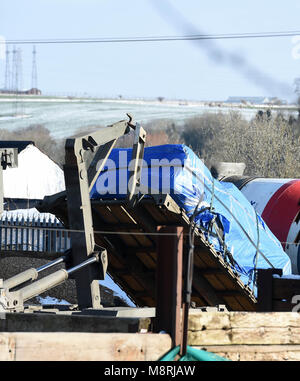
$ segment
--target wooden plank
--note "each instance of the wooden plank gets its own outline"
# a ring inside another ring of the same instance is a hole
[[[106,246],[108,250],[108,257],[115,256],[122,259],[122,268],[117,269],[116,274],[117,277],[121,276],[121,280],[123,285],[123,289],[129,293],[134,297],[135,291],[147,291],[151,295],[154,291],[154,274],[149,273],[149,269],[138,259],[138,257],[132,254],[126,252],[132,250],[136,250],[139,248],[129,248],[120,241],[118,237],[110,237],[111,243],[108,247],[107,243]],[[114,275],[110,267],[110,275],[114,280]],[[140,305],[141,300],[137,298],[137,303]]]
[[[215,278],[221,283],[225,289],[217,292],[219,296],[222,296],[224,300],[227,296],[226,302],[227,301],[233,310],[242,311],[242,310],[249,311],[255,311],[255,306],[252,301],[249,300],[248,296],[241,292],[241,289],[237,285],[233,278],[229,274],[220,271],[215,274]],[[212,270],[212,274],[213,272],[215,270]]]
[[[217,295],[216,291],[215,290],[207,279],[201,275],[197,268],[194,268],[193,286],[198,292],[201,296],[203,298],[207,301],[208,305],[215,306],[219,304],[225,304],[224,301],[221,296]]]
[[[251,328],[233,328],[229,330],[211,329],[203,331],[189,331],[188,336],[188,342],[190,346],[201,345],[214,345],[218,344],[227,345],[232,345],[245,344],[250,345],[255,344],[260,345],[275,344],[279,345],[284,344],[286,345],[291,344],[300,344],[300,328],[296,328],[292,330],[289,328],[277,328],[256,327],[255,329]]]
[[[114,215],[113,211],[110,206],[100,206],[98,204],[95,210],[94,217],[93,216],[95,229],[97,232],[97,226],[99,223],[99,219],[100,221],[100,227],[104,223],[109,223],[110,225],[114,225],[116,226],[116,230],[114,231],[118,231],[117,226],[121,225],[119,219]],[[137,247],[139,245],[138,244],[135,239],[130,236],[128,236],[123,234],[118,236],[120,237],[120,238],[126,245],[131,246]],[[110,238],[112,239],[115,237],[110,235]],[[129,221],[130,223],[133,221]]]
[[[207,268],[207,264],[201,259],[199,255],[194,255],[194,262],[195,266],[202,269],[206,269]]]
[[[124,251],[126,254],[135,255],[137,253],[144,253],[144,252],[153,254],[154,252],[155,254],[156,246],[152,245],[151,246],[135,247],[128,247],[124,249]]]
[[[151,255],[148,254],[150,253],[144,252],[137,252],[136,255],[144,265],[148,268],[152,270],[155,270],[156,264]]]
[[[195,347],[196,349],[205,350],[226,358],[233,361],[300,361],[300,345],[233,345],[205,345],[207,346]]]
[[[205,267],[198,271],[200,271],[202,276],[209,275],[214,275],[223,274],[224,272],[221,268],[217,267],[212,267],[214,268],[208,267]]]
[[[231,290],[238,290],[238,287],[232,278],[226,273],[220,269],[219,270],[216,274],[216,278],[223,284],[226,289]]]
[[[144,287],[131,275],[121,275],[121,278],[133,289],[131,290],[138,291],[143,291],[144,289]]]
[[[132,223],[136,224],[136,222],[126,211],[121,205],[111,205],[109,208],[116,221],[117,219],[117,225],[122,225],[122,223],[129,224],[127,223]],[[122,234],[118,236],[120,237],[120,239],[124,241],[127,245],[135,247],[140,246],[139,241],[137,238],[132,235],[126,235]],[[130,232],[134,229],[128,229],[129,233]],[[149,241],[148,244],[149,246]]]
[[[163,214],[161,209],[156,207],[155,205],[147,203],[145,203],[144,206],[147,211],[155,221],[157,224],[158,225],[163,225],[167,224],[170,220]]]
[[[227,274],[223,272],[216,273],[216,278],[223,284],[226,289],[226,291],[220,293],[220,295],[223,295],[223,299],[226,295],[230,297],[231,296],[235,298],[229,298],[228,300],[232,309],[239,311],[245,310],[246,311],[253,311],[255,308],[252,303],[249,302],[248,298],[247,298],[243,295],[242,295],[240,290],[238,290],[238,287],[234,281],[234,279],[232,278]]]
[[[112,213],[119,222],[123,223],[127,224],[125,223],[137,224],[135,220],[131,215],[125,208],[125,207],[120,204],[121,205],[111,205],[110,208]]]
[[[230,312],[230,321],[231,327],[236,328],[241,328],[239,327],[248,328],[267,327],[274,328],[278,327],[279,328],[300,327],[300,314],[293,312],[286,313],[276,312],[266,313],[244,312]]]
[[[200,307],[207,306],[207,302],[202,298],[199,296],[195,296],[193,297],[192,295],[191,301],[195,303],[197,307]]]
[[[235,297],[239,303],[243,308],[244,311],[256,311],[256,305],[249,301],[249,299],[244,295],[239,295]]]
[[[212,329],[227,330],[231,328],[230,318],[232,313],[224,312],[197,312],[192,311],[194,313],[189,315],[189,330],[194,331],[203,331],[208,329]]]
[[[195,331],[199,330],[203,330],[203,325],[207,329],[229,330],[233,328],[244,328],[257,329],[258,327],[275,328],[300,328],[300,314],[295,312],[284,313],[278,312],[265,313],[247,312],[194,312],[189,317],[189,325],[190,329]]]
[[[0,358],[5,360],[28,361],[156,361],[168,351],[171,349],[171,340],[168,334],[118,334],[70,332],[65,333],[61,332],[54,333],[42,332],[19,332],[17,333],[0,333]]]
[[[215,275],[218,280],[223,284],[226,289],[225,291],[220,291],[220,294],[229,304],[232,310],[243,311],[241,310],[246,310],[252,311],[254,310],[253,303],[250,303],[247,298],[243,295],[241,293],[233,279],[227,274],[223,272],[222,273],[218,273]],[[227,299],[225,298],[227,295]]]
[[[101,216],[102,220],[103,220],[112,224],[116,224],[118,223],[118,219],[115,218],[109,206],[108,206],[93,204],[93,210],[97,211],[99,216]]]
[[[243,311],[244,309],[237,299],[235,298],[237,297],[225,295],[223,298],[225,302],[226,306],[230,307],[228,309],[232,311]]]
[[[120,251],[113,250],[114,246],[113,243],[115,239],[111,236],[108,238],[104,236],[97,234],[95,234],[95,242],[101,247],[106,247],[108,252],[108,266],[110,266],[110,262],[112,264],[113,268],[119,269],[124,268],[124,266],[126,262],[126,256]]]
[[[163,205],[160,205],[158,206],[162,215],[164,215],[167,220],[167,224],[172,224],[181,225],[185,222],[182,220],[182,216],[181,214],[177,214],[170,211]]]
[[[153,253],[153,246],[146,246],[142,247],[124,247],[122,251],[124,255],[125,253],[125,263],[123,263],[123,268],[124,266],[129,261],[133,261],[133,257],[137,258],[138,259],[144,264],[146,268],[153,270],[155,269],[156,265],[156,253]]]
[[[155,263],[157,262],[157,253],[155,252],[150,252],[149,254]]]
[[[110,255],[109,258],[109,264],[107,265],[111,266],[113,272],[114,271],[115,271],[122,268],[123,266],[121,262],[114,256]],[[98,242],[96,238],[95,240],[98,245]]]
[[[136,263],[136,267],[129,267],[126,269],[130,270],[123,275],[122,273],[123,278],[128,277],[125,279],[131,279],[131,282],[134,277],[137,285],[137,283],[142,287],[149,292],[151,296],[154,292],[155,279],[154,272],[148,271],[144,271],[144,266],[140,263]],[[136,257],[135,260],[137,261]]]
[[[0,361],[10,361],[14,360],[15,357],[16,341],[13,335],[10,335],[6,333],[0,333]]]
[[[121,241],[128,247],[141,247],[138,242],[135,238],[135,237],[131,235],[119,234],[118,236]]]
[[[296,345],[300,345],[300,317],[298,313],[278,313],[234,312],[217,312],[215,313],[209,312],[190,315],[189,321],[189,345],[195,346],[202,345]]]
[[[203,269],[203,275],[214,275],[214,277],[210,277],[211,284],[217,289],[219,290],[221,289],[220,284],[222,284],[223,289],[233,290],[237,290],[241,297],[235,299],[233,298],[228,298],[227,301],[230,305],[231,309],[240,311],[244,310],[248,311],[252,311],[256,309],[255,305],[254,300],[250,299],[244,285],[229,266],[225,263],[221,257],[216,254],[210,259],[211,263],[214,261],[216,267],[212,268]],[[223,265],[227,265],[225,269]]]
[[[219,280],[216,276],[212,274],[209,274],[204,276],[204,278],[213,286],[216,291],[219,291],[226,290],[226,288]]]
[[[211,257],[206,249],[201,248],[197,247],[199,248],[195,248],[194,253],[195,253],[195,257],[199,257],[206,265],[207,267],[212,268],[216,268],[216,260],[212,257]]]
[[[157,229],[157,224],[151,216],[147,211],[144,206],[139,203],[133,207],[129,205],[126,205],[126,210],[133,215],[134,218],[137,224],[138,225],[143,229],[148,232],[156,233]]]

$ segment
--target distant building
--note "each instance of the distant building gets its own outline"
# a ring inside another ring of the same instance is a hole
[[[40,90],[36,88],[32,88],[28,90],[23,92],[24,94],[33,95],[40,95],[42,94],[41,90]]]
[[[42,93],[40,89],[34,88],[32,88],[28,90],[22,90],[24,91],[18,90],[14,90],[0,89],[0,93],[3,94],[7,94],[12,95],[10,94],[25,95],[41,95]]]
[[[231,96],[224,102],[228,103],[249,104],[262,105],[266,104],[275,105],[283,105],[287,104],[287,100],[282,100],[277,97],[247,97]]]
[[[236,96],[232,96],[227,99],[226,103],[239,103],[258,104],[265,104],[268,99],[269,98],[263,97],[250,97],[244,96],[246,97]]]

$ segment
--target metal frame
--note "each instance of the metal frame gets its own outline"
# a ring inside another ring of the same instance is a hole
[[[64,282],[74,273],[79,272],[88,267],[90,267],[102,261],[102,254],[95,253],[78,265],[68,269],[61,269],[43,278],[36,280],[39,274],[39,273],[67,260],[67,256],[71,253],[66,253],[66,255],[47,264],[37,269],[32,268],[4,281],[0,278],[0,312],[10,311],[13,312],[24,312],[24,302]],[[16,291],[15,288],[25,284],[24,287]],[[27,282],[34,280],[36,281],[26,286]]]
[[[93,226],[92,214],[90,198],[89,194],[99,174],[103,168],[108,157],[118,138],[128,133],[131,128],[135,130],[134,147],[133,145],[132,157],[135,161],[135,165],[131,173],[131,183],[128,195],[128,201],[134,205],[135,191],[139,184],[141,171],[140,161],[143,156],[146,133],[141,126],[132,124],[132,119],[129,115],[129,121],[121,121],[113,125],[100,129],[93,133],[80,137],[71,139],[67,139],[65,147],[66,152],[64,169],[68,212],[69,225],[70,229],[82,232],[71,232],[71,245],[72,249],[71,266],[75,266],[83,261],[94,252],[99,251],[99,247],[95,244]],[[101,259],[102,271],[93,271],[94,267],[90,266],[75,274],[75,278],[79,308],[100,308],[101,304],[99,280],[104,279],[108,263],[106,252],[104,250]]]

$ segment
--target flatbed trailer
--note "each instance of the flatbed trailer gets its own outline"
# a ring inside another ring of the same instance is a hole
[[[168,194],[154,196],[150,198],[141,200],[133,209],[126,200],[114,200],[100,199],[91,201],[95,241],[100,246],[107,250],[108,258],[108,266],[107,271],[114,281],[123,289],[136,305],[141,307],[145,306],[152,307],[156,305],[156,282],[157,260],[159,248],[157,244],[158,238],[165,241],[167,245],[172,243],[175,232],[160,236],[159,227],[183,227],[183,253],[186,253],[188,231],[190,227],[190,220],[183,209]],[[193,290],[192,291],[192,300],[197,307],[207,306],[226,305],[228,310],[239,311],[256,311],[257,300],[252,290],[242,282],[237,272],[233,271],[231,265],[224,260],[222,254],[217,252],[200,230],[196,229],[195,234]],[[62,195],[47,197],[38,207],[40,211],[53,213],[64,222],[68,229],[68,219],[66,197]],[[162,269],[165,277],[171,277],[167,267]]]

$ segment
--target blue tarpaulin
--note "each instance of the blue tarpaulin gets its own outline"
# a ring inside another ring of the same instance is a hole
[[[214,178],[204,164],[191,149],[184,145],[164,145],[145,148],[144,161],[139,192],[150,197],[155,194],[170,194],[177,204],[184,209],[190,218],[197,208],[195,220],[197,224],[203,231],[207,239],[217,251],[222,253],[225,259],[232,258],[232,265],[241,277],[242,281],[246,284],[252,285],[254,268],[277,268],[283,270],[283,275],[291,274],[291,263],[288,255],[284,252],[280,243],[254,209],[250,203],[234,184],[219,182]],[[113,198],[122,199],[126,198],[132,149],[113,149],[105,166],[98,178],[91,191],[91,198]]]

